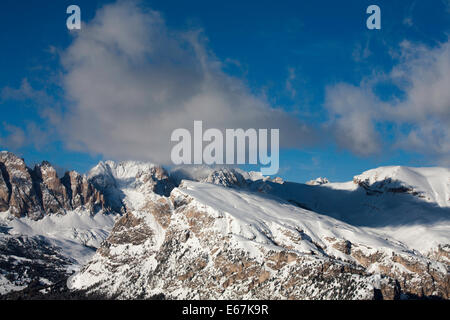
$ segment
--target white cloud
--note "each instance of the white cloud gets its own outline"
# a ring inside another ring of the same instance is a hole
[[[168,162],[171,148],[170,135],[175,128],[193,128],[193,120],[203,120],[205,127],[223,128],[280,128],[280,142],[281,146],[296,147],[312,142],[314,135],[311,129],[299,122],[296,118],[280,109],[274,109],[264,97],[254,95],[242,80],[225,74],[222,70],[222,63],[210,52],[205,44],[207,40],[200,31],[176,31],[168,29],[161,15],[157,12],[143,8],[136,2],[119,2],[100,9],[93,20],[83,27],[75,37],[72,44],[62,53],[62,63],[65,70],[63,77],[63,87],[71,106],[59,125],[70,148],[97,152],[112,158],[136,158],[164,163]]]
[[[375,126],[380,123],[392,123],[402,130],[397,130],[393,145],[407,150],[421,152],[426,155],[435,156],[441,159],[449,159],[450,153],[450,41],[445,42],[434,48],[430,48],[405,41],[400,44],[400,51],[397,56],[398,61],[389,74],[377,75],[363,80],[359,86],[355,86],[341,83],[328,88],[326,96],[326,106],[330,114],[331,121],[328,125],[332,127],[341,146],[363,155],[373,154],[381,151],[382,145]],[[403,92],[404,98],[393,98],[384,101],[374,93],[376,86],[381,83],[389,83],[394,85]]]
[[[342,83],[327,88],[325,105],[329,112],[331,120],[329,124],[337,142],[340,146],[362,156],[367,156],[375,153],[379,150],[381,145],[379,136],[374,127],[373,122],[376,118],[376,114],[379,103],[373,93],[369,89],[362,87],[358,87]]]

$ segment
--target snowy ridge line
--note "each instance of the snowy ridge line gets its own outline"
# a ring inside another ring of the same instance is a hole
[[[386,250],[386,253],[411,251],[410,247],[387,234],[386,230],[379,231],[374,228],[361,228],[348,224],[336,219],[294,206],[287,202],[281,202],[275,198],[271,199],[251,192],[220,187],[212,187],[206,184],[190,181],[183,181],[179,188],[173,190],[172,196],[185,195],[192,197],[192,203],[203,209],[213,213],[214,217],[225,217],[232,218],[235,223],[228,226],[228,232],[256,242],[267,243],[267,234],[274,235],[277,228],[287,228],[293,231],[300,231],[313,242],[323,246],[327,246],[323,239],[327,238],[345,239],[363,245],[367,248],[374,248]],[[336,255],[343,254],[338,250],[333,250]]]

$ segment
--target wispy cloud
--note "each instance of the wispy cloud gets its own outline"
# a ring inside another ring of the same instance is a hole
[[[297,94],[297,92],[294,86],[294,83],[293,83],[296,78],[296,73],[294,68],[288,68],[288,76],[285,82],[285,86],[286,90],[290,95],[293,98],[295,98]]]
[[[360,43],[356,44],[352,53],[353,60],[356,62],[360,62],[363,61],[369,57],[372,53],[369,48],[369,43],[370,45],[369,39],[367,39],[364,46]]]
[[[4,87],[0,92],[0,103],[10,100],[23,101],[28,101],[26,100],[32,101],[40,105],[47,105],[53,102],[53,99],[43,90],[38,90],[33,88],[30,84],[27,78],[24,78],[21,83],[20,88]]]
[[[26,136],[24,131],[19,127],[8,124],[4,122],[2,123],[3,131],[5,132],[4,134],[0,134],[0,145],[1,145],[10,150],[15,150],[19,149],[25,145],[26,143]]]

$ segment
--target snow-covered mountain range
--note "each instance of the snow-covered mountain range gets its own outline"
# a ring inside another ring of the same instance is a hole
[[[111,298],[131,299],[155,297],[201,299],[371,299],[375,297],[390,299],[420,296],[450,298],[450,170],[446,168],[383,167],[367,171],[344,183],[334,183],[322,178],[303,184],[264,177],[256,173],[227,168],[189,167],[177,168],[169,172],[157,165],[132,161],[118,163],[111,161],[101,162],[84,176],[71,171],[60,178],[50,164],[46,162],[32,169],[12,153],[1,152],[0,160],[0,294],[24,289],[34,283],[44,293],[56,282],[67,281],[69,290]]]

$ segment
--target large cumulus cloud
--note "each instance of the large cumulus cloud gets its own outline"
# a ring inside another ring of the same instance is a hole
[[[108,5],[98,11],[94,19],[86,25],[76,35],[72,43],[62,54],[62,64],[64,68],[63,87],[70,107],[61,121],[61,129],[69,146],[76,149],[93,151],[117,159],[130,157],[164,163],[169,161],[171,144],[170,139],[171,132],[177,128],[193,128],[193,120],[204,120],[204,127],[223,128],[280,128],[280,144],[285,147],[297,147],[313,142],[314,132],[295,117],[270,105],[264,97],[253,94],[242,80],[225,74],[222,70],[222,64],[207,47],[205,38],[200,30],[175,31],[168,29],[160,13],[142,7],[136,2],[127,1]]]

